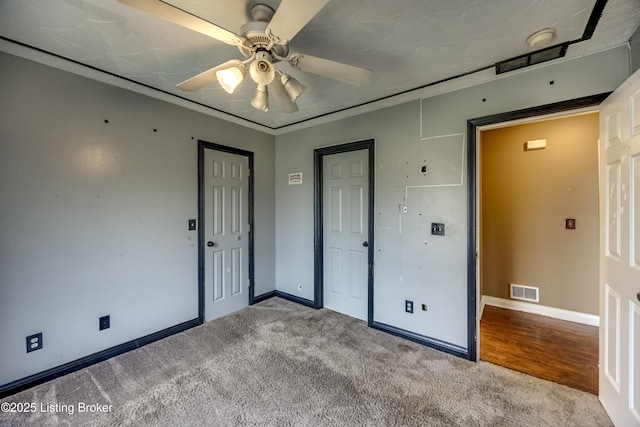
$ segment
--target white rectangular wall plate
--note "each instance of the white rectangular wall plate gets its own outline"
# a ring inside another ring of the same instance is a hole
[[[525,149],[526,151],[543,149],[546,148],[547,140],[545,139],[540,139],[536,140],[531,140],[526,142],[525,145]]]

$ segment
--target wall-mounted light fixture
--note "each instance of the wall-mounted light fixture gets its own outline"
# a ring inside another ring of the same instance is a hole
[[[546,139],[540,139],[536,140],[531,140],[526,142],[524,147],[525,151],[538,150],[546,148]]]

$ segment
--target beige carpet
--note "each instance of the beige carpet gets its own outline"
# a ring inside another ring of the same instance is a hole
[[[273,298],[234,314],[157,342],[9,397],[1,402],[36,403],[38,410],[30,414],[0,413],[0,426],[99,426],[103,425],[204,426],[250,425],[267,426],[611,426],[609,419],[595,396],[483,362],[473,363],[368,328],[365,323],[327,310],[315,310],[279,299]],[[107,413],[88,413],[91,404],[106,405]],[[41,405],[52,410],[42,412]]]

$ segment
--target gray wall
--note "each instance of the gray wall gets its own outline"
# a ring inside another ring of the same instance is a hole
[[[196,233],[187,231],[186,220],[197,216],[196,142],[199,138],[256,152],[256,295],[276,289],[309,299],[313,299],[313,148],[370,138],[376,138],[376,212],[375,320],[436,338],[460,347],[466,346],[466,190],[467,176],[463,177],[467,119],[613,90],[628,75],[629,53],[626,47],[503,78],[483,85],[358,116],[280,136],[273,137],[153,99],[0,53],[1,120],[0,124],[0,382],[4,384],[197,317],[197,260]],[[43,331],[44,349],[26,355],[25,336]],[[428,232],[430,222],[446,222],[447,236],[433,239]],[[427,304],[429,311],[404,314],[404,299]],[[110,313],[113,323],[108,331],[97,332],[97,318]],[[303,185],[287,186],[287,173],[303,172]],[[419,174],[419,167],[426,162],[430,173]],[[406,215],[399,210],[404,203],[409,208]]]
[[[256,295],[275,289],[275,250],[274,137],[201,114],[22,59],[0,53],[0,201],[0,385],[198,317],[197,276],[197,233],[187,230],[187,218],[197,218],[197,142],[198,138],[255,152],[255,190]],[[25,336],[43,331],[44,349],[25,354]],[[98,316],[111,315],[111,329],[98,332]]]
[[[631,58],[630,61],[630,74],[632,74],[640,68],[640,26],[635,32],[631,38],[630,41]]]
[[[501,77],[489,83],[426,99],[393,107],[276,137],[276,286],[278,290],[313,300],[313,149],[352,141],[376,138],[375,242],[375,289],[374,320],[438,339],[457,347],[467,348],[467,226],[466,125],[470,119],[614,90],[628,76],[629,50],[624,46],[591,56]],[[430,222],[445,222],[447,231],[445,237],[431,237]],[[404,312],[404,299],[413,300],[418,309],[423,302],[428,305],[428,311],[415,310],[413,315]],[[287,185],[287,173],[303,172],[303,185]],[[430,172],[425,175],[419,173],[420,166],[426,162]],[[408,213],[402,215],[399,206],[407,203]],[[455,153],[464,151],[464,161],[457,159]],[[303,284],[301,292],[296,286]]]

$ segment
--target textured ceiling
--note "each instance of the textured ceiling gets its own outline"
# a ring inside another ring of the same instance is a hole
[[[525,39],[537,30],[553,26],[558,33],[552,44],[578,40],[582,38],[597,0],[370,0],[330,1],[289,44],[291,51],[317,56],[372,70],[370,82],[363,88],[293,69],[288,63],[279,62],[276,67],[298,79],[307,89],[298,100],[299,111],[292,114],[281,113],[272,101],[272,108],[266,113],[249,106],[255,91],[255,84],[247,78],[232,96],[215,84],[196,92],[183,92],[175,85],[201,72],[233,58],[243,59],[237,48],[123,5],[114,0],[0,0],[0,35],[7,40],[17,42],[192,101],[251,123],[278,129],[436,83],[440,81],[491,66],[496,62],[530,52]],[[566,57],[576,57],[619,45],[627,42],[640,23],[640,0],[609,0],[591,39],[570,45]],[[234,32],[248,20],[246,2],[242,0],[166,0],[171,4]]]

